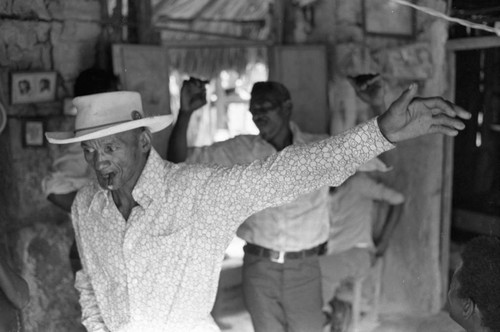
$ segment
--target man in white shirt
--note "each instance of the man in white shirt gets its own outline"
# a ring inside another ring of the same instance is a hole
[[[457,134],[465,126],[458,118],[470,118],[470,114],[458,107],[439,98],[415,98],[416,86],[412,85],[385,113],[340,135],[307,145],[291,146],[263,161],[233,167],[175,164],[162,160],[151,144],[151,133],[160,131],[172,122],[171,116],[144,117],[140,95],[135,92],[113,92],[74,98],[73,103],[78,110],[75,122],[75,130],[70,132],[49,132],[45,135],[51,144],[81,143],[87,161],[95,171],[97,180],[79,190],[72,208],[72,218],[83,267],[77,274],[76,285],[81,294],[82,322],[89,331],[218,331],[210,315],[215,298],[219,274],[224,252],[236,229],[247,217],[260,210],[292,201],[299,196],[325,186],[337,186],[364,163],[403,140],[431,133]]]

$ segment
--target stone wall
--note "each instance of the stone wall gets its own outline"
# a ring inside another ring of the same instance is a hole
[[[23,313],[23,324],[26,331],[49,331],[53,332],[82,331],[77,294],[73,286],[73,277],[69,265],[68,254],[73,235],[69,217],[48,202],[41,191],[40,184],[42,177],[50,171],[52,159],[61,153],[60,147],[48,146],[33,148],[24,147],[21,138],[23,120],[29,117],[36,117],[45,121],[47,130],[58,130],[71,125],[72,119],[62,115],[63,99],[72,96],[73,84],[79,72],[95,64],[98,42],[101,32],[101,9],[99,0],[0,0],[0,101],[5,107],[8,114],[7,128],[0,134],[0,215],[1,241],[9,246],[14,264],[30,285],[31,297],[30,303]],[[52,102],[12,105],[9,85],[11,73],[20,71],[55,71],[57,75],[56,100]]]

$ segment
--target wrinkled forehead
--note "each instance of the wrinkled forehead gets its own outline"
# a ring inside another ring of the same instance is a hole
[[[122,132],[97,138],[80,142],[82,147],[89,146],[93,146],[110,144],[115,143],[123,143],[125,144],[131,142],[137,135],[137,130],[129,130]]]

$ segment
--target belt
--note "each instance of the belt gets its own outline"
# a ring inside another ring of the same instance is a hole
[[[271,261],[277,263],[283,264],[285,260],[292,259],[300,259],[312,256],[319,256],[325,254],[327,248],[327,244],[326,242],[312,248],[299,251],[288,252],[284,251],[278,251],[259,246],[254,244],[248,243],[243,248],[245,253],[261,257],[267,258]]]

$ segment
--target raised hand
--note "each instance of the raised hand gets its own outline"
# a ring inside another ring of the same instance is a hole
[[[403,92],[399,98],[391,104],[388,110],[378,117],[378,121],[381,132],[390,142],[396,143],[405,140],[429,134],[438,133],[444,134],[450,136],[456,136],[465,126],[461,119],[470,119],[471,115],[460,107],[440,97],[433,97],[427,98],[415,97],[417,89],[416,84],[411,84],[409,88]]]
[[[385,105],[384,96],[385,94],[383,82],[381,76],[378,74],[361,74],[363,75],[351,76],[346,77],[350,83],[353,87],[358,97],[365,102],[371,106],[377,111],[381,111],[385,110]]]
[[[191,113],[197,109],[203,106],[207,103],[206,96],[206,89],[205,85],[209,82],[200,79],[191,77],[189,80],[185,80],[183,83],[180,94],[180,112],[184,112]]]

